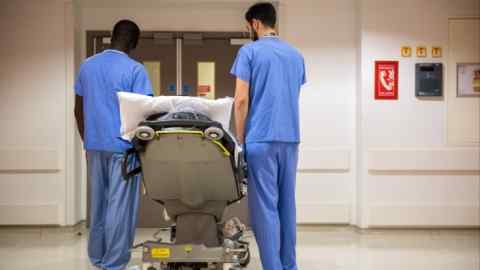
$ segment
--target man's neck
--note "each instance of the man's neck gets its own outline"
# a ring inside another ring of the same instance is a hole
[[[120,51],[126,53],[124,54],[129,54],[130,50],[122,46],[112,45],[110,49]]]
[[[260,38],[262,37],[276,35],[276,31],[272,28],[268,27],[269,28],[265,28],[258,31],[258,34]]]

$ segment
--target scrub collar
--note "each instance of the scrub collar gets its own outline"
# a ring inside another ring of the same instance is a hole
[[[279,38],[277,34],[269,33],[268,34],[261,37],[261,39],[266,38],[273,38],[277,39]]]
[[[126,53],[119,50],[111,49],[107,49],[103,51],[105,52],[109,52],[116,53],[120,54],[127,55]]]

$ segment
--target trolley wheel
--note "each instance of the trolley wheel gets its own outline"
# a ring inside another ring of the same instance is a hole
[[[213,140],[219,140],[223,138],[224,134],[223,130],[217,127],[208,127],[204,132],[205,135],[208,139]]]
[[[135,134],[136,138],[143,141],[148,141],[152,140],[155,136],[155,132],[153,129],[153,128],[146,126],[141,126],[136,129]]]

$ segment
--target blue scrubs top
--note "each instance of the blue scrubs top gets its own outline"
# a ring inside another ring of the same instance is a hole
[[[123,152],[132,146],[130,143],[120,138],[120,121],[119,104],[117,92],[122,91],[137,93],[147,95],[153,95],[152,87],[146,70],[142,64],[137,62],[121,51],[113,50],[106,50],[103,52],[95,55],[85,60],[81,66],[79,74],[75,84],[75,93],[83,97],[85,126],[84,143],[85,150],[96,150],[114,152]]]
[[[300,142],[299,121],[299,100],[300,88],[306,81],[304,60],[301,54],[294,48],[277,37],[264,37],[256,41],[246,44],[239,51],[230,73],[243,81],[249,82],[250,88],[249,95],[250,101],[249,112],[246,124],[246,143],[271,142],[289,142],[296,143]]]

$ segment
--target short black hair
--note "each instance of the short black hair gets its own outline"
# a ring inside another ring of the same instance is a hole
[[[255,4],[249,8],[245,15],[245,18],[250,24],[254,18],[262,22],[263,24],[272,28],[274,28],[276,23],[276,12],[275,8],[272,3],[268,2],[262,2]]]
[[[128,20],[119,20],[115,25],[113,29],[112,36],[112,43],[122,46],[129,49],[135,49],[138,43],[139,38],[140,34],[140,30],[136,23],[132,21]]]

